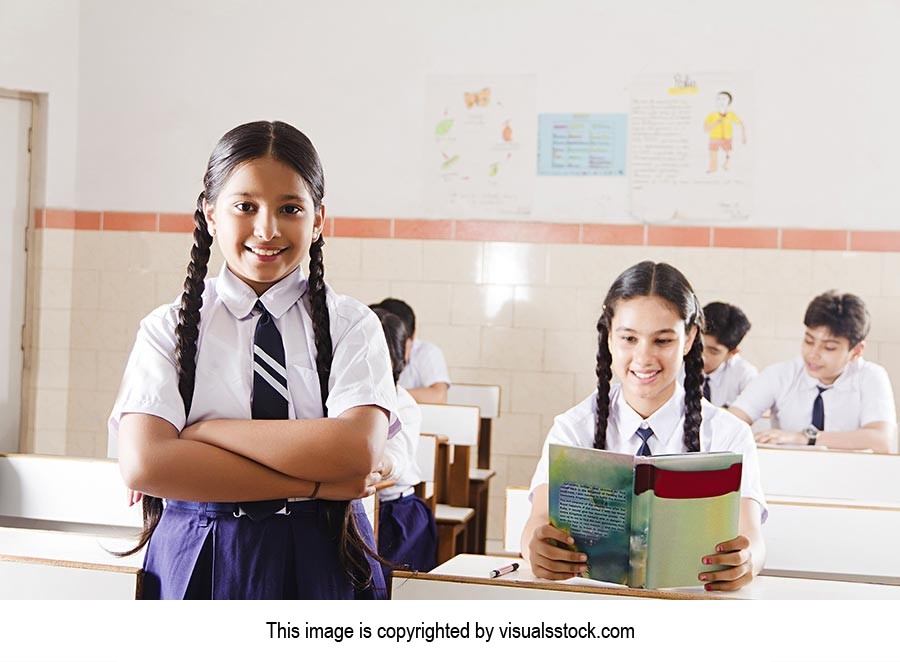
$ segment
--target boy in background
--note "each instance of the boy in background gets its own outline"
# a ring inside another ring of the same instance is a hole
[[[741,309],[731,304],[720,302],[711,302],[704,307],[705,327],[703,333],[704,352],[703,350],[704,373],[703,396],[715,406],[727,408],[759,373],[756,367],[739,355],[739,346],[751,326],[750,322]]]

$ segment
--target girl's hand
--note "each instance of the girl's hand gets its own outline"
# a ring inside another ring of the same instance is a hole
[[[770,429],[759,432],[755,436],[756,443],[761,444],[788,445],[807,445],[807,438],[805,434],[801,432],[790,432],[778,429]]]
[[[529,543],[529,558],[532,571],[535,576],[546,579],[563,580],[578,576],[587,570],[586,555],[554,545],[551,541],[556,541],[566,546],[574,544],[574,540],[566,533],[548,523],[536,528]]]
[[[368,497],[375,493],[375,485],[382,481],[382,474],[377,471],[373,471],[364,478],[356,478],[340,482],[322,483],[316,498],[327,500],[344,501]]]
[[[133,506],[138,503],[142,500],[143,495],[142,493],[129,488],[127,491],[127,504],[129,507]]]
[[[716,548],[717,553],[702,558],[703,564],[730,566],[725,569],[701,573],[698,578],[704,582],[706,590],[713,591],[734,591],[746,585],[752,581],[752,558],[749,539],[741,534],[734,539],[718,544]]]

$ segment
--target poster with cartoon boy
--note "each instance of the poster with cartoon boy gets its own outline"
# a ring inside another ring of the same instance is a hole
[[[709,134],[709,162],[707,174],[715,173],[718,169],[718,156],[720,149],[724,154],[723,171],[727,171],[733,149],[733,132],[736,125],[740,127],[742,144],[746,144],[747,140],[745,124],[731,108],[734,96],[729,92],[724,90],[719,92],[716,97],[716,110],[707,116],[704,123],[704,131]]]

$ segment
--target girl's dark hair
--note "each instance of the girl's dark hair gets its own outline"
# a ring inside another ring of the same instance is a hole
[[[408,328],[399,317],[391,312],[377,305],[370,306],[381,322],[387,343],[392,365],[393,380],[396,385],[403,370],[406,366],[405,353],[406,342],[409,336]]]
[[[631,267],[621,274],[612,285],[605,299],[602,313],[597,325],[599,336],[597,359],[597,409],[594,448],[606,449],[606,433],[609,415],[609,394],[612,375],[612,359],[609,347],[611,325],[617,303],[643,296],[656,296],[667,302],[685,323],[685,331],[697,330],[692,346],[685,358],[685,404],[684,445],[689,452],[700,451],[699,434],[701,419],[703,352],[701,331],[703,327],[703,312],[690,284],[681,272],[668,264],[645,261]]]
[[[194,217],[194,242],[185,280],[178,323],[175,330],[176,340],[175,360],[179,378],[179,389],[184,405],[186,420],[190,411],[195,381],[197,343],[204,285],[212,240],[204,212],[204,201],[213,206],[224,185],[237,166],[255,159],[271,157],[293,168],[305,182],[316,210],[320,209],[325,194],[323,169],[317,152],[308,137],[292,126],[283,122],[258,121],[241,125],[229,131],[219,140],[210,157]],[[309,300],[317,355],[316,360],[324,417],[328,415],[326,402],[333,354],[329,312],[326,304],[323,253],[324,240],[321,233],[309,248]],[[369,587],[372,577],[371,569],[365,554],[372,553],[358,531],[349,501],[322,501],[328,527],[335,536],[340,535],[340,560],[356,588]],[[143,499],[144,525],[138,544],[130,553],[137,551],[147,543],[162,514],[162,499],[145,495]]]
[[[416,332],[416,319],[413,309],[405,301],[394,298],[387,298],[372,306],[374,308],[382,308],[399,317],[407,327],[410,337]]]

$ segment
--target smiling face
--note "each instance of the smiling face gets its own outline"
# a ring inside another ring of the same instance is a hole
[[[801,348],[801,353],[808,374],[823,384],[828,385],[833,384],[850,362],[860,356],[865,346],[864,340],[851,349],[848,338],[834,336],[826,326],[811,328],[807,326]]]
[[[217,239],[229,269],[259,295],[296,269],[308,253],[309,246],[322,231],[324,216],[324,205],[315,210],[313,200],[306,184],[297,172],[286,164],[271,157],[263,157],[237,165],[219,193],[214,205],[205,204],[205,213],[210,231]]]
[[[677,378],[686,354],[696,335],[696,327],[686,334],[684,322],[671,306],[661,298],[654,296],[642,296],[617,302],[611,322],[608,344],[612,358],[612,372],[622,384],[623,394],[628,404],[645,419],[662,406],[674,393]]]

